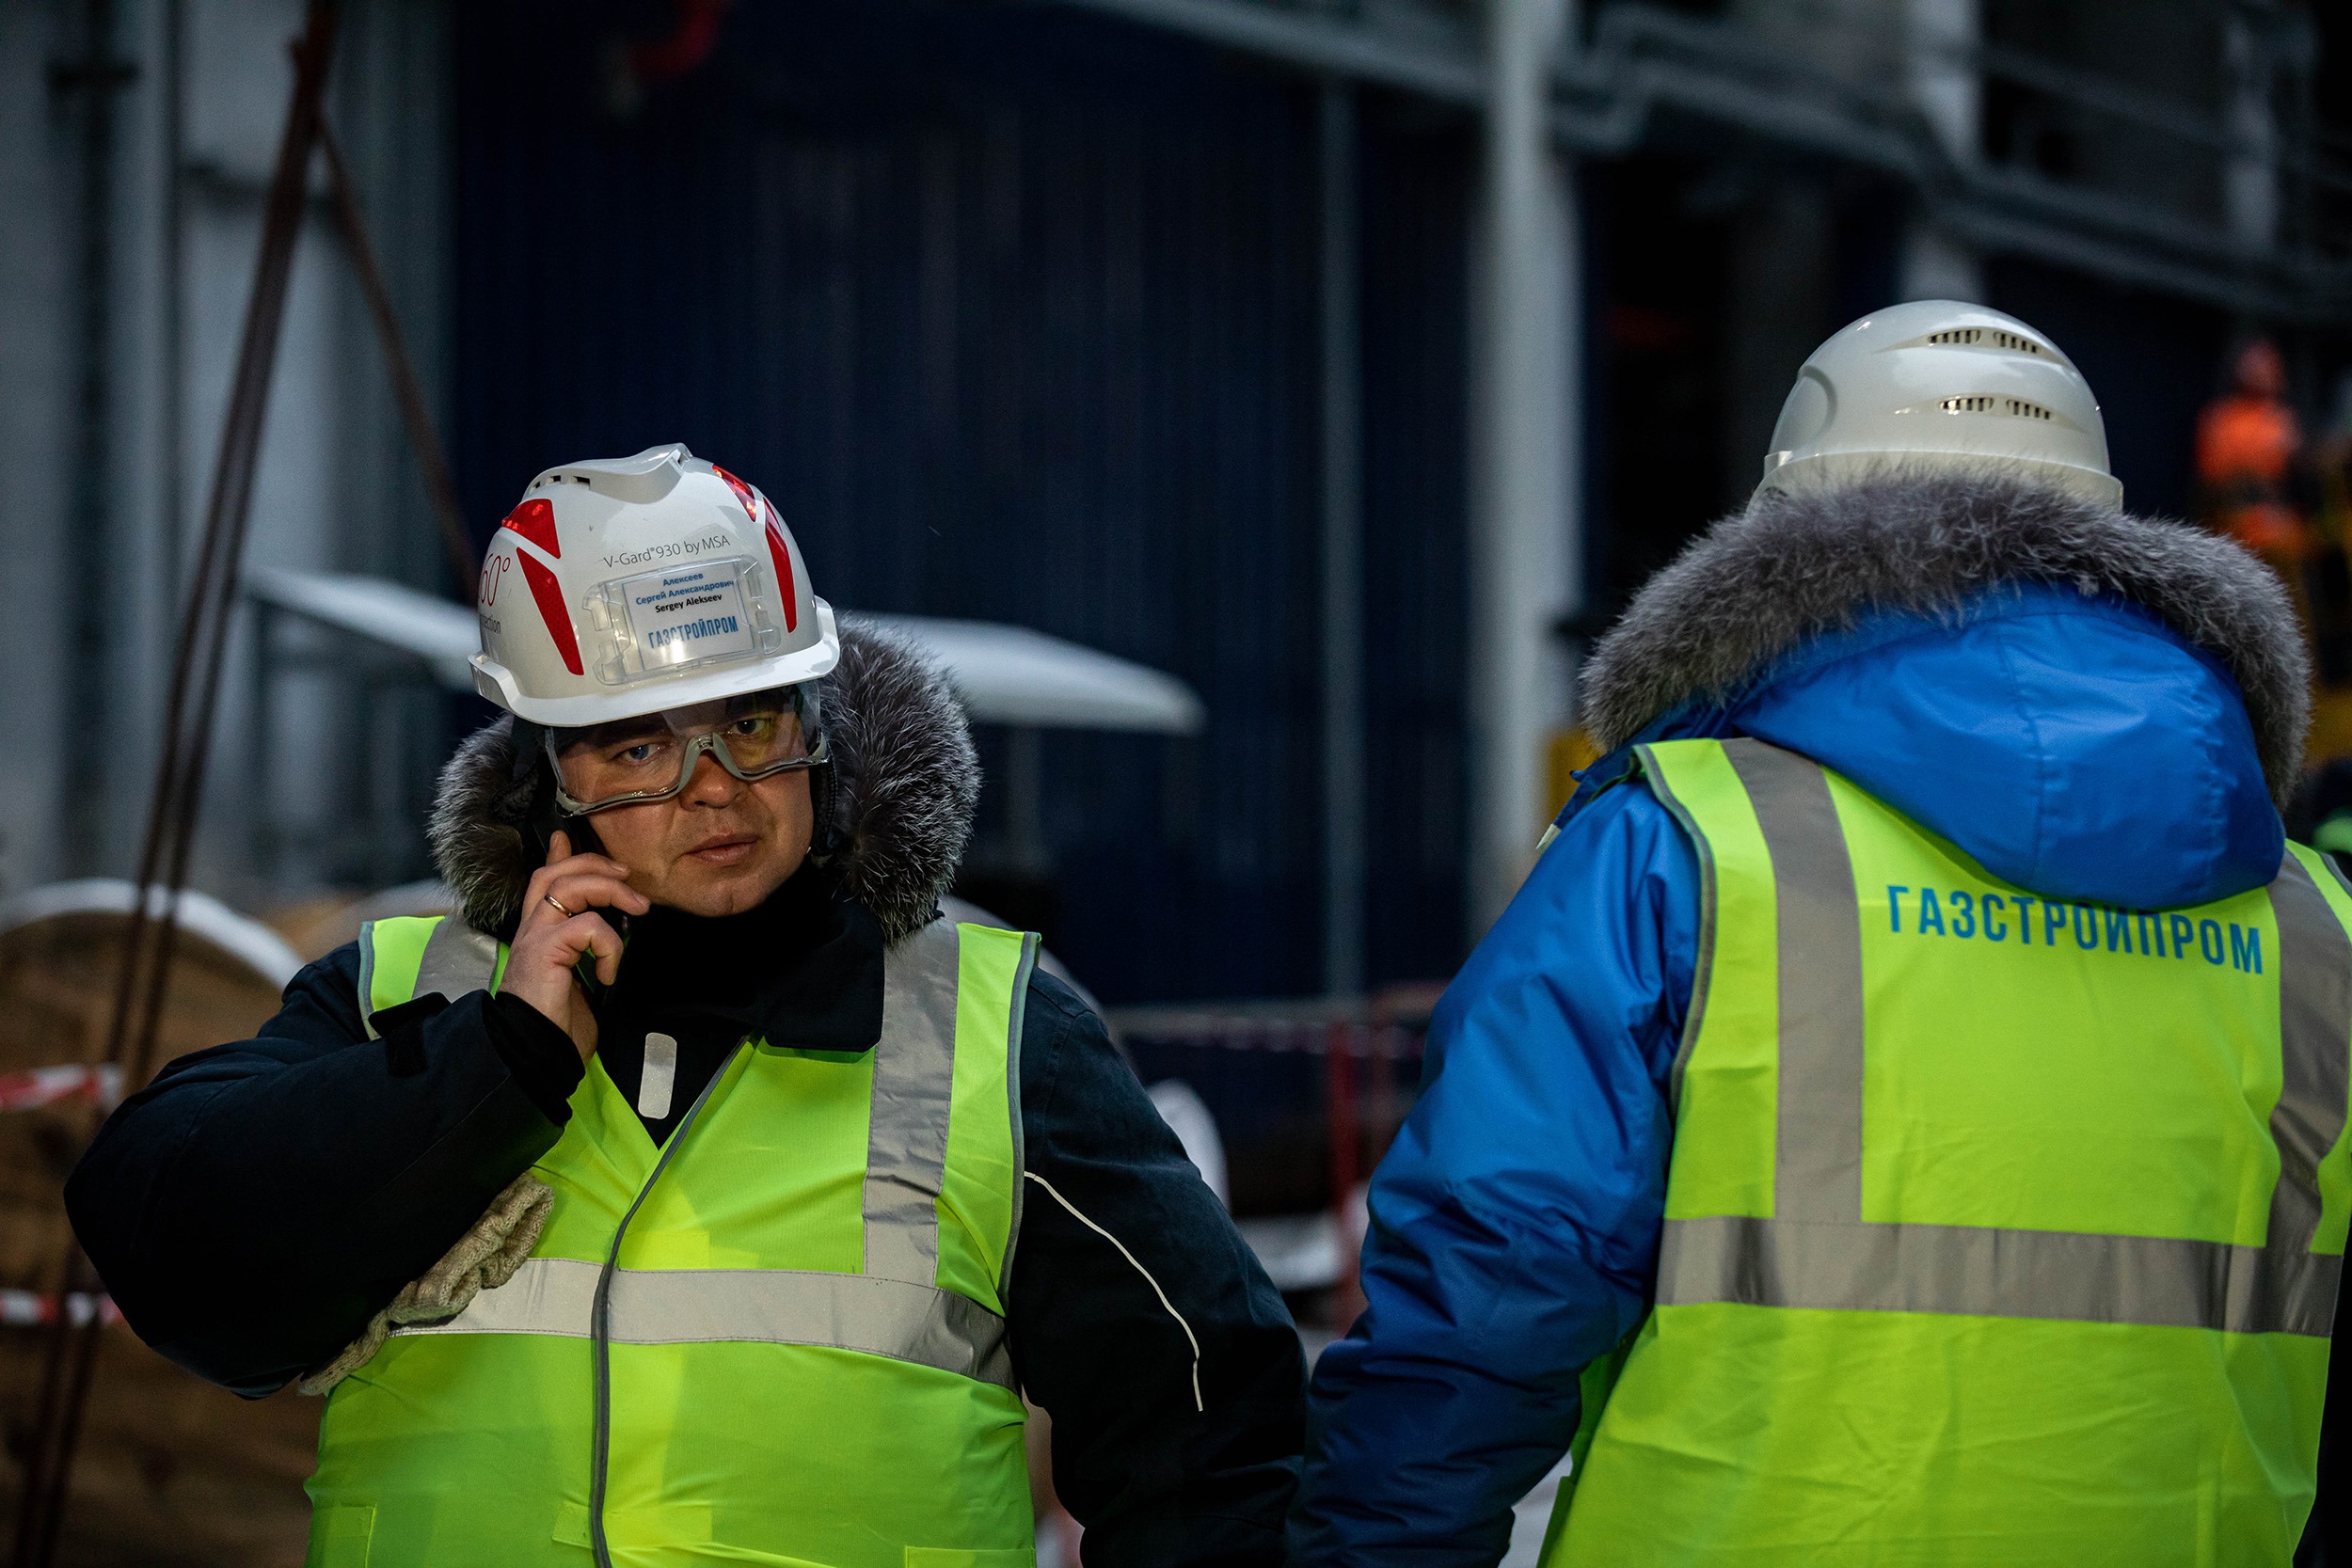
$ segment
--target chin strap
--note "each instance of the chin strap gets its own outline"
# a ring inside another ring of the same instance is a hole
[[[518,784],[527,781],[534,773],[546,752],[547,727],[517,717],[512,718],[513,760],[509,781]]]

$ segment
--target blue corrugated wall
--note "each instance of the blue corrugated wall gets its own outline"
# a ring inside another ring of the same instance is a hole
[[[540,467],[676,439],[754,479],[780,501],[824,594],[838,606],[1012,620],[1178,673],[1201,691],[1212,720],[1199,741],[1056,735],[1045,744],[1045,825],[1060,880],[1059,946],[1109,1000],[1311,992],[1319,979],[1317,162],[1311,85],[1178,40],[1055,8],[881,0],[736,6],[708,61],[619,120],[602,104],[601,64],[612,39],[668,11],[539,2],[458,8],[457,455],[469,513],[485,531]],[[1377,102],[1368,106],[1365,177],[1367,611],[1373,780],[1372,972],[1378,981],[1444,975],[1461,955],[1463,234],[1470,142],[1463,126]]]

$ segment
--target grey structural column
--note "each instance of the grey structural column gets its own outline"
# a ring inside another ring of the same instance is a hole
[[[1983,88],[1976,53],[1981,41],[1980,0],[1903,0],[1903,48],[1910,98],[1954,165],[1967,168],[1980,162]],[[1976,247],[1940,226],[1927,214],[1915,213],[1904,237],[1899,286],[1904,299],[1947,298],[1979,303],[1985,299],[1982,259]]]
[[[1327,995],[1353,997],[1365,990],[1367,767],[1364,702],[1362,583],[1360,318],[1359,296],[1360,230],[1356,99],[1353,85],[1335,77],[1325,80],[1320,93],[1322,459],[1322,567],[1324,831],[1324,985]]]
[[[1571,714],[1573,672],[1556,626],[1577,604],[1580,584],[1579,248],[1573,165],[1555,151],[1549,130],[1549,87],[1558,51],[1573,21],[1569,0],[1487,0],[1485,169],[1473,269],[1468,657],[1470,726],[1467,918],[1470,939],[1483,935],[1530,867],[1542,829],[1546,747],[1550,734]]]

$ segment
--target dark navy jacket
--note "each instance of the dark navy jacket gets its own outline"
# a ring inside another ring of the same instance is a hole
[[[364,1037],[354,943],[302,970],[259,1037],[182,1057],[116,1111],[69,1183],[66,1199],[76,1231],[132,1325],[151,1346],[199,1374],[251,1397],[272,1392],[335,1354],[398,1290],[438,1259],[501,1190],[558,1140],[581,1064],[565,1035],[516,998],[480,993],[377,1012],[383,1040]],[[1296,1335],[1281,1300],[1089,1008],[1062,983],[1040,972],[1026,995],[1019,1078],[1025,1164],[1132,1252],[1135,1261],[1035,1187],[1022,1209],[1008,1308],[1014,1370],[1029,1398],[1053,1414],[1057,1488],[1086,1529],[1088,1561],[1136,1568],[1280,1562],[1282,1519],[1295,1484],[1303,1370]],[[598,1006],[601,1061],[633,1100],[648,1024],[679,1037],[679,1083],[672,1115],[647,1126],[660,1139],[748,1028],[800,1043],[866,1049],[881,1032],[881,936],[863,909],[813,899],[788,910],[799,879],[761,911],[720,921],[637,921],[619,983]],[[786,943],[759,919],[816,921],[811,940]],[[761,977],[729,996],[710,969]]]
[[[1423,1095],[1374,1180],[1361,1277],[1369,1309],[1319,1363],[1311,1393],[1308,1472],[1291,1533],[1295,1564],[1491,1565],[1505,1549],[1512,1506],[1559,1461],[1580,1421],[1578,1373],[1642,1322],[1652,1288],[1672,1132],[1667,1083],[1693,979],[1701,891],[1693,847],[1619,752],[1593,768],[1524,885],[1445,994],[1431,1028]],[[1892,611],[1799,647],[1724,705],[1688,705],[1653,723],[1641,739],[1753,736],[1812,757],[1957,845],[1994,875],[2053,898],[2153,910],[2217,899],[2270,882],[2284,847],[2240,691],[2217,661],[2137,608],[2053,586],[1999,589],[1940,619]]]

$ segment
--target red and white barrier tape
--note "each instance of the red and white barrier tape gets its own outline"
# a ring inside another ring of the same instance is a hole
[[[92,1100],[102,1107],[111,1107],[119,1098],[121,1077],[119,1068],[78,1066],[46,1068],[0,1075],[0,1112],[29,1109],[82,1099]],[[59,1298],[24,1290],[0,1288],[0,1326],[33,1326],[56,1322]],[[64,1297],[72,1322],[87,1324],[94,1309],[106,1323],[119,1321],[120,1314],[108,1295],[75,1291]]]
[[[0,1289],[0,1326],[29,1326],[55,1323],[57,1313],[57,1297],[17,1289]],[[94,1304],[102,1321],[109,1323],[120,1321],[120,1314],[109,1295],[71,1291],[65,1298],[70,1318],[76,1325],[88,1323]]]
[[[120,1095],[121,1073],[118,1066],[72,1066],[51,1067],[11,1073],[0,1073],[0,1112],[30,1109],[79,1099],[92,1100],[103,1108],[111,1108]]]

